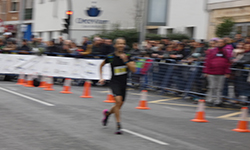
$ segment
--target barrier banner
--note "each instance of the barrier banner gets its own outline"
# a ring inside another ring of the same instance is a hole
[[[0,73],[3,74],[18,74],[22,73],[27,74],[36,74],[56,77],[75,78],[98,80],[100,79],[100,73],[99,69],[100,65],[103,61],[104,60],[96,59],[81,59],[61,57],[42,56],[26,55],[3,54],[0,54]],[[110,65],[106,64],[103,69],[103,78],[107,80],[111,79],[111,72]]]

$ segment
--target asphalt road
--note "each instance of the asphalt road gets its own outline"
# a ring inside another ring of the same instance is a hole
[[[110,108],[113,104],[103,103],[106,98],[108,88],[104,87],[92,87],[91,94],[94,98],[86,99],[78,97],[82,94],[82,87],[72,86],[72,94],[59,94],[63,86],[54,86],[55,91],[44,91],[40,88],[29,88],[18,85],[12,82],[6,82],[0,81],[0,144],[0,150],[118,150],[198,150],[249,150],[250,146],[249,142],[250,138],[250,133],[239,133],[231,131],[237,124],[237,117],[229,114],[236,114],[240,110],[230,109],[210,108],[205,110],[209,123],[196,123],[189,121],[195,117],[196,105],[178,98],[169,96],[161,96],[150,92],[148,98],[150,110],[141,110],[135,109],[140,99],[139,91],[135,90],[129,90],[126,102],[122,110],[122,124],[124,131],[124,135],[114,135],[116,125],[114,116],[111,117],[107,127],[103,127],[101,123],[102,115],[102,110]]]

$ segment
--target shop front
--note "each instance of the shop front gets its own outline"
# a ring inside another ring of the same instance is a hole
[[[223,18],[227,17],[232,18],[235,23],[234,30],[231,34],[232,35],[236,35],[234,34],[239,33],[243,35],[241,36],[250,36],[250,6],[241,6],[243,7],[238,7],[222,9],[218,9],[210,10],[210,14],[209,23],[210,21],[208,32],[208,38],[212,39],[210,38],[216,37],[215,33],[216,29],[216,26],[221,23]]]

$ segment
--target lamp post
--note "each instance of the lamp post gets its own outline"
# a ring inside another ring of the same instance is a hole
[[[143,50],[143,46],[142,44],[144,40],[145,42],[146,30],[147,23],[148,9],[148,0],[143,0],[141,1],[142,5],[142,7],[141,11],[142,9],[141,14],[142,12],[141,16],[140,35],[139,40],[141,50],[142,48]]]

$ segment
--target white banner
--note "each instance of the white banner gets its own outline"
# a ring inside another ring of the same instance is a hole
[[[100,78],[100,73],[99,69],[100,65],[103,61],[104,60],[96,59],[84,59],[70,58],[60,57],[42,56],[24,55],[4,54],[0,54],[0,73],[3,74],[18,74],[22,73],[27,74],[36,74],[50,76],[58,77],[73,78],[89,79],[94,80],[99,80]],[[111,79],[111,72],[110,65],[108,64],[104,66],[103,71],[103,78],[107,80]]]

